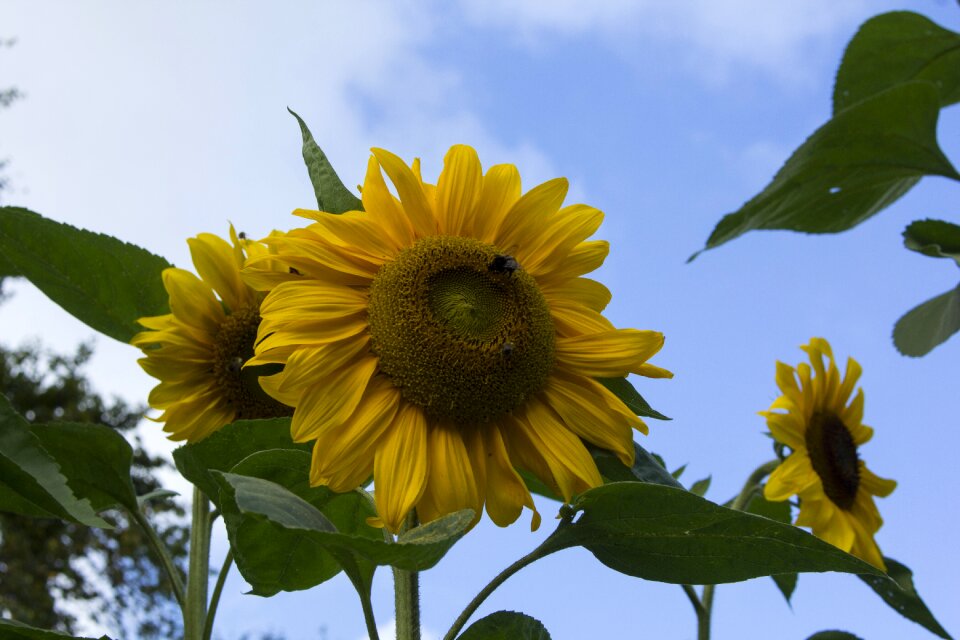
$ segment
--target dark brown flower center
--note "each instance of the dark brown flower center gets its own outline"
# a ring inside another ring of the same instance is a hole
[[[511,257],[478,240],[458,237],[437,236],[424,238],[381,267],[370,288],[369,319],[373,351],[378,355],[380,369],[398,387],[406,400],[423,408],[428,414],[461,425],[487,423],[520,406],[526,398],[542,389],[554,364],[554,329],[550,310],[534,279]]]
[[[258,381],[259,376],[276,373],[264,371],[264,367],[243,368],[243,364],[254,355],[254,346],[260,321],[259,306],[249,306],[238,310],[229,315],[219,328],[215,342],[213,373],[227,403],[236,409],[236,419],[253,419],[290,416],[293,412],[292,408],[278,402],[266,394],[261,388]]]
[[[851,510],[860,484],[859,461],[856,445],[851,434],[840,418],[832,412],[815,412],[811,418],[805,434],[806,445],[814,470],[821,479],[824,492],[831,501],[844,510]]]

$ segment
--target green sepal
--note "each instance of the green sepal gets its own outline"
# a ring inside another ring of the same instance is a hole
[[[689,491],[697,496],[704,497],[710,486],[712,480],[712,476],[709,476],[700,480],[696,481],[690,486]]]
[[[768,186],[736,212],[724,216],[710,235],[704,250],[717,247],[751,230],[789,230],[810,233],[837,233],[854,227],[896,201],[926,175],[940,175],[960,181],[960,176],[939,147],[936,138],[936,129],[940,108],[940,96],[935,86],[927,82],[912,82],[896,86],[868,98],[838,113],[804,142],[787,161]]]
[[[0,252],[18,274],[27,278],[55,303],[92,328],[125,344],[143,328],[137,322],[138,318],[169,313],[168,296],[162,284],[161,271],[171,266],[166,260],[132,244],[123,242],[111,236],[92,232],[54,221],[22,208],[0,207]]]
[[[960,329],[960,284],[957,287],[922,303],[909,311],[896,322],[893,332],[893,340],[896,347],[901,354],[912,357],[923,356],[948,339]]]
[[[551,640],[551,636],[540,621],[526,614],[510,611],[498,611],[483,618],[473,623],[468,629],[458,636],[458,640]]]
[[[37,628],[9,619],[0,618],[0,636],[5,640],[63,640],[67,639],[78,640],[94,640],[93,638],[73,636],[50,630],[45,630]],[[103,635],[95,640],[112,640],[108,636]]]
[[[904,246],[909,249],[930,257],[943,258],[952,258],[960,267],[960,226],[946,221],[931,219],[913,221],[903,232]]]
[[[63,519],[94,527],[113,528],[110,524],[97,515],[89,500],[76,494],[69,484],[57,461],[46,451],[26,420],[14,411],[7,398],[0,393],[0,479],[0,510],[34,517]]]
[[[884,576],[880,570],[796,527],[717,505],[684,490],[655,484],[635,482],[609,484],[584,492],[573,503],[572,512],[581,512],[577,517],[567,517],[544,544],[547,553],[579,545],[586,548],[603,564],[621,573],[649,580],[680,584],[718,584],[783,573],[833,571]]]
[[[951,637],[935,618],[917,592],[914,584],[912,571],[902,563],[887,557],[883,557],[889,579],[875,576],[858,576],[879,595],[888,605],[904,617],[922,626],[932,633],[947,640],[951,640]]]
[[[639,393],[627,378],[595,378],[598,382],[615,395],[632,411],[637,415],[643,417],[648,417],[661,420],[672,420],[670,418],[652,408],[649,404]]]
[[[312,538],[309,531],[288,528],[259,516],[241,512],[234,500],[221,500],[221,508],[238,569],[256,595],[271,596],[280,591],[293,591],[311,588],[335,576],[341,569],[339,561],[328,553],[320,542]],[[358,492],[338,494],[325,487],[310,487],[309,480],[311,454],[296,450],[270,450],[252,454],[233,467],[230,473],[267,480],[283,487],[319,511],[338,532],[375,540],[382,540],[381,532],[366,524],[366,519],[376,514],[367,499]],[[373,566],[369,565],[365,571],[372,576]]]
[[[816,633],[808,637],[807,640],[863,640],[862,638],[846,631],[836,630],[824,630]]]
[[[333,168],[327,157],[315,141],[308,127],[301,117],[292,110],[288,108],[289,113],[295,117],[299,125],[303,141],[302,154],[317,199],[319,210],[328,213],[339,214],[349,211],[363,211],[362,201],[353,194],[343,183]]]
[[[848,45],[837,73],[833,98],[834,112],[838,112],[864,99],[897,85],[916,80],[926,81],[936,86],[940,93],[941,106],[947,106],[960,100],[960,34],[945,29],[923,16],[912,12],[900,11],[875,16],[864,23]]]
[[[294,443],[290,437],[290,418],[274,418],[255,420],[241,420],[224,426],[202,441],[178,447],[172,454],[177,468],[184,477],[203,491],[219,507],[219,485],[212,475],[211,471],[229,471],[242,460],[257,452],[276,449],[309,452],[313,449],[309,443]]]

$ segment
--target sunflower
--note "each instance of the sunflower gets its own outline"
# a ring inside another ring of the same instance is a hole
[[[374,148],[362,189],[363,212],[328,213],[297,210],[313,224],[266,241],[292,269],[280,274],[254,260],[244,273],[254,286],[276,285],[263,302],[255,356],[250,365],[283,364],[283,372],[260,380],[273,398],[295,407],[291,428],[294,441],[315,441],[310,481],[339,492],[350,491],[373,475],[379,519],[394,533],[412,508],[424,523],[463,508],[486,513],[501,527],[516,521],[525,505],[533,511],[532,528],[541,520],[517,467],[536,476],[566,500],[603,482],[584,441],[612,451],[627,465],[634,463],[633,429],[646,433],[648,427],[595,378],[628,376],[672,377],[670,372],[646,363],[664,344],[661,332],[617,329],[600,314],[611,298],[606,286],[582,276],[602,265],[609,248],[606,241],[586,241],[600,225],[603,213],[587,205],[562,206],[569,185],[565,179],[553,179],[523,194],[515,165],[496,165],[483,174],[476,150],[459,144],[448,151],[436,186],[422,181],[418,161],[409,166],[391,152]],[[391,179],[399,199],[387,187],[382,171]]]
[[[860,458],[858,448],[872,437],[874,431],[863,423],[864,397],[862,389],[849,401],[862,369],[854,359],[848,357],[845,376],[841,378],[829,343],[821,338],[812,338],[809,344],[801,347],[808,354],[812,367],[802,362],[796,369],[777,361],[776,380],[782,394],[763,415],[774,438],[792,450],[788,458],[773,471],[766,484],[764,494],[768,500],[783,501],[796,494],[801,500],[797,526],[810,526],[814,534],[832,544],[880,568],[885,568],[881,553],[873,537],[883,523],[872,496],[886,497],[895,489],[896,482],[875,476]],[[829,361],[829,367],[824,366],[824,355]]]
[[[149,394],[149,405],[164,412],[155,420],[162,422],[171,439],[195,442],[237,419],[290,415],[292,410],[263,393],[254,375],[241,367],[253,354],[253,345],[260,319],[259,305],[263,295],[245,284],[240,277],[240,270],[248,259],[258,256],[269,258],[266,246],[238,237],[231,225],[230,232],[232,244],[213,234],[204,233],[188,240],[193,263],[200,277],[182,269],[168,268],[162,272],[163,283],[169,295],[171,314],[142,318],[137,321],[149,330],[134,335],[131,343],[146,354],[138,362],[147,373],[161,381]]]

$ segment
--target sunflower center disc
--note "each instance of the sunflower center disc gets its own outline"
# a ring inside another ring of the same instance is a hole
[[[859,462],[856,445],[849,431],[839,417],[832,413],[816,412],[811,418],[805,438],[812,465],[822,482],[825,494],[839,507],[849,510],[854,504],[860,481]]]
[[[259,367],[243,369],[243,364],[254,355],[254,346],[260,321],[259,306],[253,306],[240,309],[228,316],[220,327],[215,340],[213,371],[214,377],[228,404],[235,408],[238,419],[254,419],[287,416],[292,415],[292,409],[268,396],[260,387],[257,377],[268,374]]]
[[[495,259],[502,255],[494,246],[472,239],[436,235],[418,241],[380,269],[371,285],[368,312],[373,351],[378,355],[380,370],[392,379],[405,399],[423,408],[428,415],[464,425],[490,422],[522,404],[526,398],[542,389],[554,364],[554,329],[548,305],[532,277],[521,269],[501,269]]]

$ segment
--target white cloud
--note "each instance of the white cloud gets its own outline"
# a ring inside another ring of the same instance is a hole
[[[385,624],[378,626],[377,631],[379,637],[383,640],[388,640],[396,638],[396,621],[395,619]],[[440,635],[428,629],[421,629],[421,636],[422,640],[439,640]],[[360,640],[369,640],[369,636],[365,635],[357,639]]]
[[[523,2],[508,0],[460,0],[460,6],[475,24],[505,29],[530,46],[541,46],[546,38],[559,36],[593,36],[628,57],[634,56],[645,40],[652,39],[680,47],[680,59],[712,83],[726,81],[735,68],[746,65],[763,70],[783,80],[805,80],[807,58],[820,39],[851,29],[868,6],[863,0],[808,0],[804,2],[772,2],[768,0],[677,0],[612,0],[604,2],[582,2],[578,0],[530,0]]]

